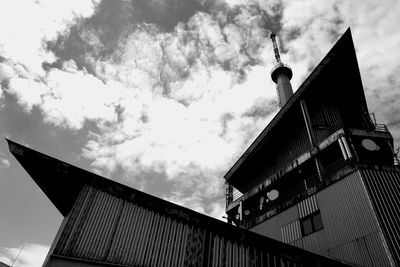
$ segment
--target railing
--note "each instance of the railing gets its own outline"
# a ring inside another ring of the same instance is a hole
[[[384,124],[375,124],[375,131],[382,132],[389,132],[389,131],[386,125]]]
[[[316,173],[310,176],[304,177],[298,177],[298,180],[304,182],[294,184],[288,189],[281,191],[278,199],[265,205],[262,209],[258,209],[257,205],[250,204],[250,208],[248,202],[244,203],[244,207],[252,209],[250,218],[245,218],[240,222],[234,222],[245,228],[251,227],[251,225],[257,224],[257,221],[261,221],[272,216],[277,213],[290,207],[308,196],[325,187],[334,181],[341,178],[340,177],[344,174],[342,173],[339,178],[338,172],[346,169],[346,166],[350,166],[352,161],[340,159],[325,168],[322,174],[322,180],[320,180],[318,174]],[[264,189],[263,192],[268,191],[268,187]],[[248,201],[252,202],[249,197]],[[227,203],[228,206],[231,203]]]
[[[226,206],[227,206],[232,203],[239,199],[239,198],[243,196],[243,193],[242,193],[231,185],[229,184],[227,184],[226,193]]]
[[[305,179],[308,180],[305,188],[299,185],[286,192],[284,195],[280,196],[279,200],[268,207],[265,207],[265,210],[259,212],[255,216],[251,216],[247,221],[246,217],[242,224],[245,228],[249,228],[262,221],[273,216],[278,213],[290,207],[311,195],[320,190],[328,186],[335,181],[339,179],[345,175],[352,170],[352,166],[351,161],[341,161],[333,164],[329,167],[329,171],[324,172],[322,181],[319,180],[318,175],[314,175]],[[346,172],[339,175],[339,170],[347,170]]]
[[[400,166],[400,159],[398,155],[399,154],[394,154],[394,165],[396,166]]]
[[[233,196],[232,202],[236,201],[237,200],[242,196],[243,196],[243,193],[242,193],[238,190],[235,188],[233,188],[233,192],[232,196]]]

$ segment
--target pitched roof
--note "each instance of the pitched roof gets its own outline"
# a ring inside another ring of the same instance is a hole
[[[348,102],[356,103],[363,106],[364,110],[368,110],[361,79],[351,33],[349,27],[328,53],[317,66],[299,88],[260,134],[224,176],[227,181],[234,184],[240,177],[237,177],[238,170],[246,168],[245,163],[250,161],[265,144],[272,132],[276,131],[278,125],[282,126],[282,119],[288,115],[305,95],[312,95],[318,90],[326,90],[326,93],[340,95],[342,99],[346,98]],[[332,88],[328,86],[322,87],[313,85],[320,82],[322,75],[327,81],[326,76],[333,80],[342,80],[343,86],[336,87],[334,92],[329,92]],[[269,140],[269,142],[279,142],[282,140]],[[350,91],[347,85],[351,85]]]

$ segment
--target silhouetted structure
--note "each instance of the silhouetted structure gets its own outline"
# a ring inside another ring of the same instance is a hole
[[[286,243],[327,256],[343,260],[349,263],[364,266],[381,266],[400,265],[400,168],[394,160],[393,139],[385,125],[378,124],[370,118],[366,102],[350,30],[347,30],[336,44],[295,93],[290,97],[281,97],[281,85],[287,86],[291,76],[286,69],[281,69],[276,75],[277,68],[273,68],[272,77],[278,88],[278,94],[282,108],[274,118],[227,173],[225,177],[228,186],[226,194],[228,221],[241,227]],[[280,84],[277,77],[283,77],[285,83]]]
[[[236,227],[144,193],[78,168],[8,140],[10,151],[65,218],[51,247],[44,266],[162,266],[238,266],[345,266],[338,262]]]

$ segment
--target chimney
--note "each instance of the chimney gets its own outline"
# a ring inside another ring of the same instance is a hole
[[[270,37],[272,41],[275,57],[277,64],[273,68],[271,72],[271,77],[273,81],[277,84],[277,93],[279,102],[279,106],[281,109],[290,98],[293,94],[292,87],[290,81],[292,77],[292,72],[291,68],[287,65],[281,62],[279,52],[278,46],[276,40],[276,34],[271,33]]]

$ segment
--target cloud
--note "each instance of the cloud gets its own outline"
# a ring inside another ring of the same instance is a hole
[[[0,31],[4,37],[1,42],[0,55],[5,58],[12,58],[14,62],[18,62],[24,66],[29,70],[39,74],[43,73],[41,66],[43,61],[52,61],[56,58],[50,53],[48,53],[43,45],[43,41],[55,39],[58,34],[62,34],[70,26],[82,17],[91,15],[94,8],[95,1],[79,1],[75,0],[66,2],[60,1],[42,0],[44,1],[2,1],[0,4]]]
[[[92,133],[88,142],[83,151],[83,155],[93,161],[92,166],[97,170],[102,170],[109,175],[119,173],[129,184],[142,188],[147,185],[148,173],[154,171],[165,174],[165,179],[173,185],[169,192],[162,191],[157,193],[167,199],[202,212],[213,212],[212,201],[221,198],[222,186],[222,176],[226,169],[262,128],[276,110],[276,102],[268,100],[274,97],[274,92],[268,93],[265,84],[271,83],[268,78],[266,66],[260,65],[266,57],[264,38],[265,30],[260,27],[254,28],[253,22],[262,25],[263,13],[251,8],[242,7],[228,16],[221,14],[215,15],[199,12],[188,20],[187,24],[179,23],[172,32],[165,33],[150,25],[143,25],[131,32],[117,50],[120,61],[108,61],[101,58],[91,58],[95,75],[106,84],[119,84],[118,99],[113,105],[120,107],[117,123],[104,124],[97,133]]]
[[[10,166],[10,161],[8,159],[4,158],[0,158],[0,164],[1,162],[0,167],[0,169],[5,168],[11,167]]]
[[[13,266],[18,267],[38,267],[42,265],[48,252],[51,247],[38,244],[30,243],[25,243],[22,247],[8,248],[3,248],[5,247],[0,248],[0,262],[3,262],[10,265],[14,262]]]
[[[74,1],[62,11],[49,12],[55,5],[50,1],[32,5],[29,14],[32,21],[32,31],[25,35],[26,29],[18,28],[0,45],[0,79],[3,91],[13,95],[27,113],[37,106],[46,122],[73,131],[79,131],[87,121],[95,122],[96,126],[87,137],[87,141],[81,152],[84,157],[92,161],[92,169],[104,175],[116,177],[133,186],[148,191],[157,184],[161,184],[154,193],[167,199],[215,216],[221,213],[223,199],[223,175],[262,129],[277,111],[275,87],[268,74],[275,61],[267,33],[274,31],[279,33],[283,61],[290,64],[294,71],[293,88],[296,89],[327,52],[345,29],[351,25],[370,108],[378,112],[383,121],[388,121],[398,140],[400,132],[395,90],[398,86],[399,34],[390,27],[398,24],[399,4],[388,1],[375,5],[373,1],[360,1],[356,2],[332,1],[321,3],[317,1],[244,1],[238,0],[198,1],[192,6],[177,0],[170,1],[135,1],[104,1],[99,4],[89,2],[76,6]],[[21,56],[16,52],[22,50],[20,43],[29,44],[26,50],[29,56]],[[8,10],[17,10],[12,2],[7,2]],[[8,18],[13,21],[21,18],[17,16]]]
[[[400,140],[399,135],[400,131],[398,105],[398,87],[400,79],[397,74],[400,69],[400,53],[397,48],[400,44],[400,34],[392,25],[399,25],[400,19],[397,15],[400,10],[400,2],[388,0],[377,3],[373,1],[323,1],[325,2],[311,1],[285,1],[282,26],[285,48],[294,71],[294,88],[305,78],[309,70],[314,68],[318,62],[326,53],[338,37],[347,27],[351,27],[362,78],[370,111],[375,112],[379,123],[387,123],[394,136],[398,147]]]

